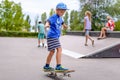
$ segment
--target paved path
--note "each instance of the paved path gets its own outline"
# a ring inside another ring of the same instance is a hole
[[[14,38],[4,37],[0,37],[0,80],[53,80],[45,76],[47,74],[42,71],[42,68],[45,63],[46,57],[48,53],[48,51],[44,48],[38,48],[37,45],[37,39],[33,38]],[[65,80],[120,80],[120,75],[119,77],[120,71],[120,60],[119,58],[113,59],[112,58],[108,59],[78,59],[67,55],[63,55],[62,58],[62,64],[66,67],[67,67],[71,69],[75,69],[77,71],[73,73],[71,78],[65,78]],[[105,45],[105,44],[103,44],[104,40],[107,46],[108,44],[112,44],[109,41],[112,40],[113,40],[118,43],[119,39],[110,39],[102,40],[98,42],[95,39],[96,44],[94,45],[97,47],[90,47],[92,46],[86,47],[84,47],[83,41],[84,43],[84,39],[83,37],[71,36],[64,36],[60,38],[64,49],[67,50],[78,53],[83,54],[89,54],[86,52],[90,52],[89,49],[95,50],[93,49],[99,48],[99,46]],[[55,55],[54,58],[52,60],[51,66],[55,67]],[[87,49],[88,51],[85,50]],[[108,43],[107,42],[108,40]]]

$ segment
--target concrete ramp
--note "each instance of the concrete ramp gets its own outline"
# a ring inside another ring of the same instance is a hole
[[[113,45],[112,45],[103,49],[101,49],[96,52],[92,53],[88,55],[83,56],[82,58],[120,58],[120,43],[118,43]]]
[[[64,54],[71,57],[75,58],[79,58],[77,59],[82,58],[114,58],[118,57],[116,58],[120,57],[120,38],[108,38],[101,40],[97,40],[97,38],[95,37],[91,37],[93,38],[95,42],[95,46],[94,47],[92,46],[90,41],[88,41],[88,46],[84,46],[85,41],[85,37],[81,36],[70,36],[66,35],[61,37],[61,41],[63,49],[63,54]]]

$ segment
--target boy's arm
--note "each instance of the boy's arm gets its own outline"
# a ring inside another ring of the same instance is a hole
[[[67,29],[69,27],[64,23],[63,24],[62,23],[63,29]]]
[[[40,32],[40,28],[38,24],[37,26],[38,32]]]
[[[50,27],[50,23],[47,21],[45,24],[45,28],[49,28]]]
[[[40,32],[40,28],[38,26],[38,32]]]

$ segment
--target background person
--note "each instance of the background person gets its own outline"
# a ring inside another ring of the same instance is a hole
[[[43,46],[44,46],[44,37],[45,33],[44,24],[40,21],[39,21],[37,26],[38,30],[38,47]]]
[[[91,15],[92,15],[90,11],[86,11],[85,13],[84,22],[84,30],[82,31],[85,31],[85,46],[88,46],[87,41],[88,43],[88,39],[91,40],[92,44],[93,47],[94,45],[94,41],[89,34],[89,31],[92,29],[91,24]]]
[[[107,16],[108,23],[107,21],[106,26],[101,29],[100,36],[99,35],[98,39],[102,39],[106,38],[106,31],[113,31],[115,26],[114,22],[110,16]]]

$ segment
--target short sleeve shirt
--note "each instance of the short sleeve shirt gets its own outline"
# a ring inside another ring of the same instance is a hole
[[[56,14],[53,15],[47,20],[50,24],[50,28],[47,35],[47,38],[59,38],[61,34],[61,29],[63,22],[63,21],[62,17],[61,17]]]
[[[45,33],[44,24],[40,23],[42,24],[38,24],[39,33],[43,33],[44,34]]]
[[[113,32],[114,28],[115,25],[113,20],[109,20],[106,25],[106,26],[110,28],[110,30],[112,30]]]
[[[91,22],[88,17],[89,16],[84,17],[85,21],[86,19],[86,24],[85,29],[91,29]]]

